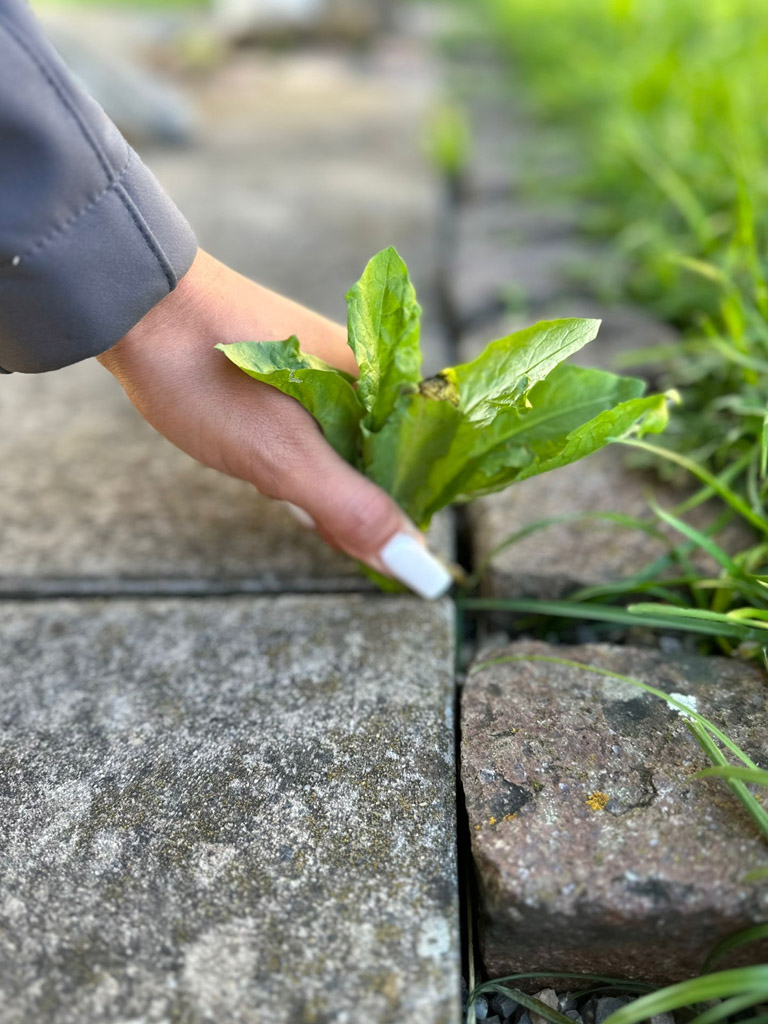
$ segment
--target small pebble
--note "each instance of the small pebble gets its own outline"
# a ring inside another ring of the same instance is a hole
[[[597,1001],[596,997],[590,997],[580,1008],[580,1010],[584,1024],[595,1024],[595,1019],[596,1005]]]
[[[510,997],[496,993],[492,998],[490,1002],[490,1009],[505,1021],[513,1016],[518,1007],[518,1003]]]
[[[604,1021],[613,1013],[627,1005],[631,1001],[629,998],[611,997],[603,997],[598,999],[595,1012],[595,1024],[604,1024]]]
[[[558,1005],[558,997],[553,989],[547,988],[536,993],[534,997],[552,1009],[557,1011]],[[546,1018],[532,1010],[531,1015],[532,1024],[551,1024]]]
[[[488,1003],[485,997],[479,996],[474,1003],[474,1012],[477,1021],[486,1021],[488,1017]]]
[[[561,1013],[565,1013],[569,1010],[575,1010],[577,1006],[577,1001],[571,992],[567,992],[559,996],[558,1007]]]
[[[675,1024],[675,1020],[673,1014],[668,1012],[665,1012],[649,1018],[649,1024]]]
[[[526,1008],[519,1018],[517,1024],[532,1024],[531,1017],[529,1012]]]
[[[581,1014],[575,1009],[569,1009],[565,1011],[564,1015],[572,1020],[578,1024],[583,1024],[583,1020]]]

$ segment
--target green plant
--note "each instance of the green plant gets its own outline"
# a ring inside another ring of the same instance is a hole
[[[360,369],[359,381],[302,351],[296,336],[281,342],[245,342],[218,346],[229,359],[249,375],[275,387],[301,402],[318,422],[331,446],[344,458],[392,495],[420,528],[426,528],[436,511],[454,502],[464,502],[582,458],[615,438],[661,431],[666,424],[669,394],[642,395],[646,385],[640,380],[564,364],[563,360],[594,338],[600,321],[572,319],[541,323],[491,343],[474,361],[445,369],[429,379],[421,379],[420,308],[404,262],[391,247],[372,258],[359,282],[348,293],[348,339]]]
[[[524,149],[532,187],[546,190],[547,201],[573,193],[590,203],[581,223],[610,239],[621,289],[682,328],[680,343],[638,352],[634,362],[661,362],[660,386],[680,389],[683,400],[661,447],[633,441],[632,463],[654,466],[664,478],[683,484],[700,483],[698,493],[672,510],[655,509],[659,526],[677,532],[680,543],[667,542],[659,530],[660,556],[631,578],[578,592],[570,601],[537,606],[548,614],[696,632],[724,650],[761,654],[768,638],[768,297],[765,250],[768,233],[768,61],[768,8],[759,0],[681,0],[673,5],[660,0],[552,0],[544,6],[534,0],[482,0],[471,9],[483,12],[494,40],[509,57],[510,103],[527,105],[540,127],[536,145]],[[553,133],[577,170],[568,178],[548,174],[536,154]],[[722,505],[710,531],[693,529],[686,513],[709,497]],[[730,522],[741,523],[742,549],[725,549],[716,532]],[[715,568],[704,571],[691,554],[704,551]],[[533,602],[518,602],[514,611],[533,610]],[[620,365],[632,368],[632,353]]]

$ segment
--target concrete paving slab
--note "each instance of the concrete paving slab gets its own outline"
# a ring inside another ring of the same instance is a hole
[[[245,589],[252,591],[324,591],[372,589],[351,560],[332,551],[318,537],[297,525],[281,504],[263,498],[251,486],[202,467],[161,437],[137,414],[113,378],[93,360],[52,374],[33,376],[13,375],[0,379],[0,594],[160,592],[191,593]],[[449,558],[452,550],[451,521],[447,516],[433,528],[432,545]]]
[[[0,1019],[5,1024],[124,1024],[128,1021],[248,1024],[293,1022],[455,1024],[459,1017],[459,945],[455,847],[452,608],[447,601],[433,606],[411,599],[339,596],[169,601],[4,601],[0,636]]]

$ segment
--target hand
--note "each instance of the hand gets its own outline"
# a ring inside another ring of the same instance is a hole
[[[245,340],[281,340],[296,334],[303,349],[356,376],[357,368],[342,327],[246,279],[200,250],[191,268],[179,284],[111,349],[97,358],[116,377],[137,409],[166,438],[203,464],[249,482],[264,495],[291,503],[328,543],[383,573],[400,579],[426,598],[443,594],[452,581],[446,571],[426,549],[422,535],[388,495],[342,460],[325,440],[316,422],[297,401],[239,371],[214,345]]]

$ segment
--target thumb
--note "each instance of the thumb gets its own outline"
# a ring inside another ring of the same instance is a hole
[[[280,493],[304,525],[313,525],[326,541],[376,570],[397,579],[424,598],[435,599],[450,589],[453,580],[447,570],[427,548],[423,536],[393,500],[382,490],[351,467],[323,440],[319,443],[307,470],[292,473],[290,482],[285,483]]]

